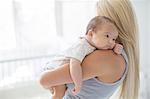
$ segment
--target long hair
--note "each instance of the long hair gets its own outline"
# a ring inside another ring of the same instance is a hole
[[[118,39],[117,40],[123,44],[125,52],[126,52],[128,59],[128,66],[129,66],[128,70],[127,75],[121,86],[120,94],[120,98],[118,99],[138,99],[139,91],[139,47],[138,26],[136,16],[134,10],[130,1],[128,0],[99,0],[97,3],[97,14],[101,16],[105,16],[109,18],[114,21],[118,29],[119,33]]]

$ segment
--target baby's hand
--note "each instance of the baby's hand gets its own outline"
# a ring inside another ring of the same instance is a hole
[[[123,50],[123,46],[122,45],[117,43],[114,48],[115,49],[113,49],[116,54],[121,54],[122,50]]]
[[[73,90],[72,91],[73,95],[77,95],[80,91],[81,87],[79,86],[75,86]]]

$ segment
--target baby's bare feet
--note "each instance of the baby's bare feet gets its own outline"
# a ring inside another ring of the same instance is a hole
[[[72,91],[73,95],[77,95],[80,91],[81,87],[79,86],[75,86],[73,90]]]
[[[51,94],[54,94],[54,90],[53,87],[50,87],[49,90]]]

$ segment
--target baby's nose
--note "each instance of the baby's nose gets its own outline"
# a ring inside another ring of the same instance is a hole
[[[110,44],[113,44],[114,42],[111,38],[109,41]]]
[[[109,40],[109,45],[112,49],[115,45],[115,41],[111,40]]]

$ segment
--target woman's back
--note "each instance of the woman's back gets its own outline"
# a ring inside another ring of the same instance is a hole
[[[74,96],[72,95],[70,90],[75,86],[71,83],[72,84],[67,84],[68,90],[66,91],[66,95],[65,93],[64,99],[94,99],[92,98],[97,99],[108,99],[120,85],[124,79],[126,75],[127,69],[128,71],[128,64],[127,66],[128,61],[125,53],[124,50],[122,54],[123,56],[126,61],[125,69],[124,69],[122,74],[121,74],[119,78],[121,78],[114,81],[116,82],[111,82],[111,80],[106,81],[106,80],[103,79],[103,80],[100,78],[108,78],[106,77],[102,77],[107,75],[101,75],[97,77],[93,78],[83,81],[83,85],[81,89],[81,91],[78,95]],[[118,62],[120,61],[115,61]],[[114,76],[113,74],[112,77]],[[98,54],[97,56],[99,56]],[[99,58],[95,58],[97,59]],[[94,60],[96,61],[98,60]],[[85,61],[86,63],[86,60]]]

